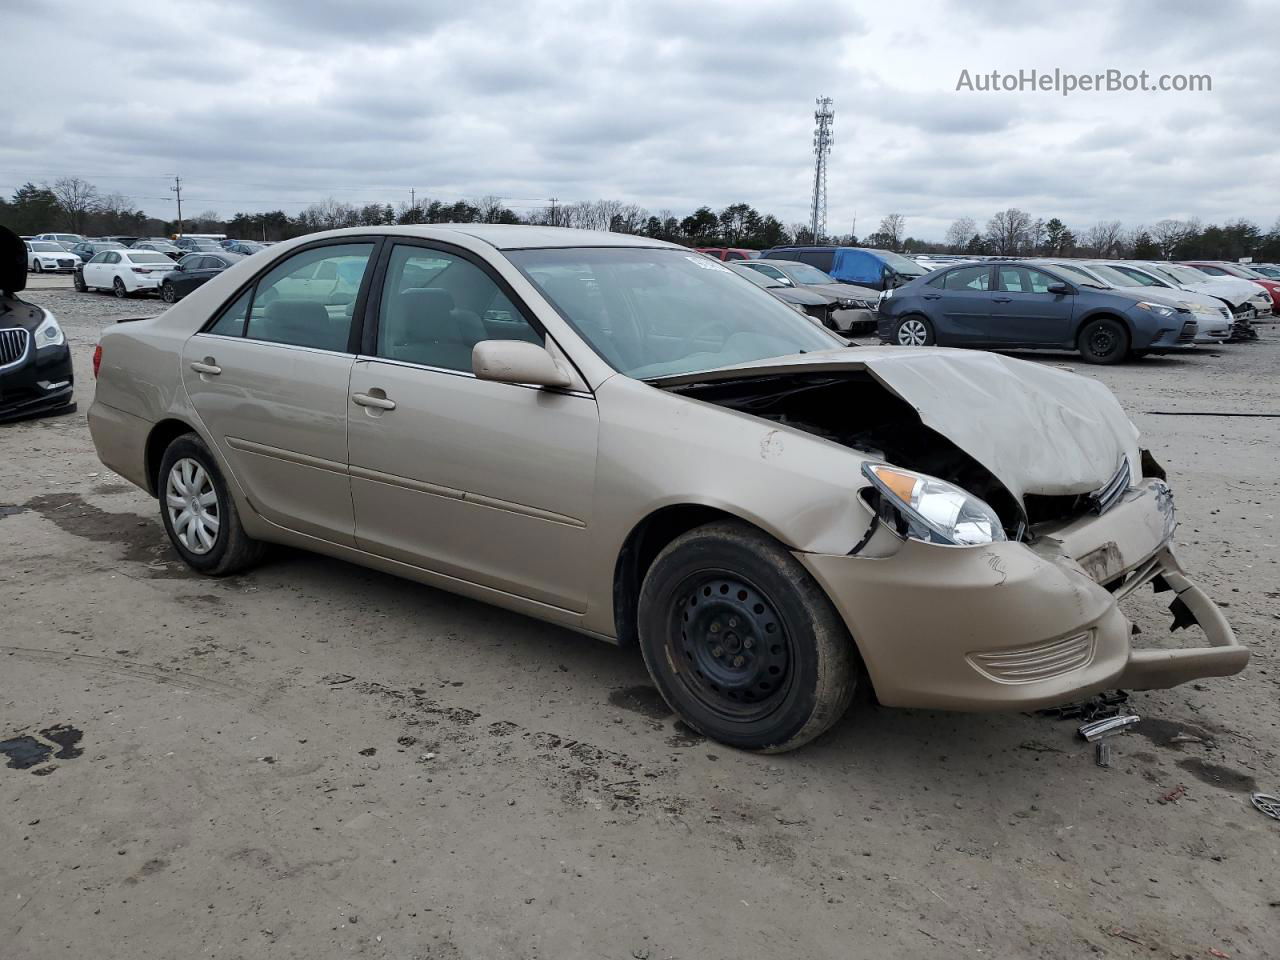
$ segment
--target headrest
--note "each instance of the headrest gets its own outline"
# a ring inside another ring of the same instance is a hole
[[[448,313],[454,309],[454,299],[449,292],[441,288],[408,288],[399,294],[399,306],[406,316],[412,316],[416,314],[427,314],[436,315]]]
[[[309,329],[313,331],[323,331],[329,329],[329,315],[323,305],[315,301],[287,299],[277,299],[266,306],[266,318],[284,327]]]

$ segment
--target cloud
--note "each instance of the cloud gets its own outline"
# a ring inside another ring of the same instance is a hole
[[[1248,217],[1268,225],[1277,215],[1280,93],[1268,5],[1247,0],[1102,3],[903,0],[888,13],[864,6],[783,0],[764,5],[725,0],[533,0],[519,5],[488,0],[449,4],[404,0],[230,1],[145,8],[146,31],[129,8],[50,0],[5,11],[9,96],[0,101],[0,189],[78,173],[161,217],[174,214],[168,187],[179,173],[195,203],[224,213],[280,207],[290,212],[322,199],[400,202],[410,193],[447,200],[496,194],[526,208],[554,196],[563,202],[609,197],[683,215],[696,206],[745,201],[788,222],[805,221],[811,187],[813,102],[818,94],[835,97],[835,144],[828,181],[830,223],[847,230],[856,212],[861,233],[889,211],[906,214],[908,233],[937,239],[952,219],[1016,206],[1081,227],[1105,217],[1137,224],[1167,216]],[[1195,94],[957,93],[959,71],[1054,69],[1082,73],[1107,69],[1210,73],[1214,90]]]

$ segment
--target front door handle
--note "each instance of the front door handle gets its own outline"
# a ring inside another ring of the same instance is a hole
[[[923,294],[921,298],[928,300],[936,300],[941,298],[941,295],[937,294]]]
[[[376,394],[372,393],[356,393],[352,395],[352,399],[357,405],[384,410],[394,410],[396,407],[396,403],[385,396],[382,391],[377,390]]]
[[[1012,297],[993,297],[992,300],[997,303],[1006,303],[1012,301]]]
[[[212,357],[207,357],[202,361],[194,361],[190,363],[190,368],[194,371],[203,375],[209,375],[213,376],[220,375],[222,371],[220,366],[218,366]]]

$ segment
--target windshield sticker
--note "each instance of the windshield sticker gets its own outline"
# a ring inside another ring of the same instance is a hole
[[[725,267],[705,256],[688,256],[685,258],[697,266],[704,269],[725,272],[731,272]]]

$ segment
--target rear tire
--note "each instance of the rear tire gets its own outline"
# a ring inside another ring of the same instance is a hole
[[[794,749],[829,729],[847,711],[857,682],[858,658],[852,639],[829,599],[800,563],[777,541],[740,520],[703,525],[678,537],[659,554],[645,576],[637,608],[640,644],[648,670],[664,699],[687,725],[730,747],[775,753]]]
[[[163,524],[176,551],[188,565],[199,572],[218,577],[240,572],[255,564],[261,557],[265,545],[247,536],[241,523],[237,509],[215,459],[198,435],[193,432],[179,436],[169,444],[161,461],[157,485]]]
[[[1085,361],[1090,363],[1108,365],[1121,362],[1129,353],[1130,338],[1125,326],[1119,321],[1107,317],[1086,322],[1081,329],[1077,338],[1077,348]]]
[[[893,342],[902,346],[931,346],[936,344],[936,337],[931,323],[925,316],[913,314],[902,318],[895,327],[893,338]]]

